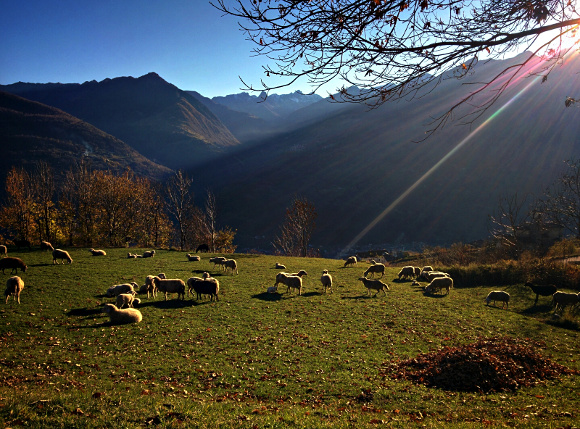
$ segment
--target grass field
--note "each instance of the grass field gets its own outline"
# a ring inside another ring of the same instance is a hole
[[[553,317],[548,298],[542,298],[534,308],[534,295],[522,285],[502,287],[512,295],[509,310],[485,305],[484,298],[493,287],[453,288],[448,296],[427,296],[409,281],[394,281],[399,268],[389,268],[385,278],[391,290],[370,298],[358,279],[369,264],[345,268],[340,260],[292,258],[236,254],[240,275],[224,274],[213,268],[205,254],[200,262],[188,262],[183,252],[160,251],[151,259],[126,259],[127,249],[107,249],[107,257],[92,257],[87,249],[71,249],[72,265],[53,265],[50,254],[38,251],[14,253],[28,264],[27,273],[18,273],[26,283],[19,306],[12,298],[0,307],[0,423],[2,427],[199,427],[216,428],[447,427],[580,427],[580,387],[578,376],[572,375],[507,392],[481,393],[445,391],[389,377],[398,362],[442,347],[469,344],[482,337],[512,337],[532,341],[547,359],[580,371],[578,331],[549,323]],[[221,282],[219,302],[184,300],[141,297],[142,323],[111,327],[101,305],[114,301],[103,294],[113,284],[134,281],[142,285],[146,275],[164,272],[171,279],[198,276],[207,270]],[[266,289],[274,284],[277,260],[285,264],[292,273],[304,268],[308,273],[302,297],[294,293],[267,294]],[[323,294],[319,278],[324,268],[334,277],[334,293]],[[573,311],[567,318],[578,318]]]

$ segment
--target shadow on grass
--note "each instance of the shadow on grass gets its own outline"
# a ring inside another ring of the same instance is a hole
[[[385,295],[381,293],[380,295],[376,294],[373,294],[369,295],[365,294],[354,296],[343,296],[342,299],[353,300],[369,299],[374,298],[385,297]]]
[[[263,292],[259,294],[252,295],[251,298],[263,300],[261,301],[279,301],[282,299],[282,295],[279,293],[273,293]]]
[[[539,313],[548,313],[552,310],[552,306],[547,304],[545,305],[538,305],[530,307],[521,311],[520,314],[525,315],[536,315]]]
[[[562,319],[552,319],[546,320],[546,323],[552,326],[569,330],[576,331],[580,331],[580,324],[575,320],[574,320],[566,318]]]
[[[102,311],[102,307],[88,308],[84,307],[86,308],[72,309],[66,313],[69,316],[91,318],[96,315],[99,314],[103,314]]]
[[[448,296],[448,294],[435,294],[425,293],[424,291],[420,291],[423,292],[424,297],[425,296],[431,298],[439,299],[444,298]]]

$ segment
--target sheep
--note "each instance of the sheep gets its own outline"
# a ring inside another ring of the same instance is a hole
[[[323,270],[321,278],[321,282],[324,288],[324,292],[326,293],[328,288],[329,288],[331,293],[333,292],[332,287],[332,277],[329,273],[328,275],[328,270]]]
[[[0,255],[4,255],[3,256],[7,255],[7,246],[3,245],[0,245]]]
[[[155,250],[151,250],[149,251],[145,251],[141,257],[144,258],[154,257],[155,253]]]
[[[145,284],[140,288],[139,293],[147,293],[147,298],[149,298],[151,293],[151,297],[155,297],[157,293],[157,289],[156,288],[153,280],[155,276],[151,275],[147,275],[145,279]],[[164,273],[160,273],[156,276],[162,279],[166,279],[166,277]]]
[[[210,295],[210,300],[213,301],[214,297],[217,302],[219,299],[219,283],[217,279],[210,277],[209,273],[205,272],[203,274],[203,278],[196,277],[192,277],[187,280],[188,290],[188,296],[191,291],[196,291],[196,299],[201,299],[203,295]]]
[[[214,264],[214,268],[217,265],[222,265],[222,264],[226,259],[225,257],[221,256],[217,257],[214,257],[209,259],[209,263],[210,262]]]
[[[134,303],[139,303],[140,301],[133,294],[129,293],[122,293],[116,296],[116,306],[120,309],[126,307],[133,307]]]
[[[427,281],[431,282],[433,279],[443,277],[450,277],[448,273],[446,273],[438,271],[431,271],[423,274],[423,279],[424,277]]]
[[[138,323],[142,321],[142,315],[140,311],[136,309],[132,308],[121,309],[117,308],[114,304],[105,304],[102,311],[108,314],[112,324],[119,324]]]
[[[370,272],[374,278],[374,273],[381,273],[381,279],[384,275],[385,269],[385,265],[381,263],[374,263],[376,264],[370,266],[363,274],[364,277],[368,277],[367,276]]]
[[[239,274],[237,266],[237,262],[233,259],[227,259],[223,262],[224,268],[226,271],[228,268],[231,269],[233,275],[234,271],[237,274]]]
[[[167,293],[177,293],[177,298],[185,299],[185,282],[180,279],[163,279],[157,276],[153,278],[153,280],[155,286],[158,291],[164,293],[165,301],[167,301]]]
[[[106,256],[106,252],[103,250],[96,250],[92,248],[91,247],[90,251],[93,257],[94,256]]]
[[[205,244],[200,244],[196,249],[196,253],[203,252],[209,252],[209,245],[204,243]]]
[[[73,261],[71,257],[67,251],[59,249],[52,250],[53,264],[58,264],[57,260],[61,260],[64,265],[65,261],[66,260],[69,264]]]
[[[573,306],[577,304],[580,300],[580,293],[570,293],[558,291],[553,294],[552,304],[555,308],[556,311],[559,307],[563,311],[566,306]]]
[[[22,272],[26,272],[27,266],[20,258],[14,257],[7,257],[0,259],[0,268],[3,274],[5,269],[8,268],[12,269],[12,274],[16,274],[19,268],[20,268]]]
[[[127,256],[128,260],[129,259],[137,258],[138,256],[137,254],[133,254],[129,252]]]
[[[381,281],[376,279],[367,279],[366,277],[362,277],[358,279],[363,282],[363,284],[367,289],[367,295],[369,295],[371,289],[377,291],[374,296],[375,297],[382,290],[386,296],[386,290],[389,290],[389,286]]]
[[[417,278],[420,276],[421,272],[421,268],[417,267],[414,267],[414,277]]]
[[[200,256],[194,255],[192,255],[188,253],[186,256],[188,261],[199,261],[201,260]]]
[[[414,277],[415,273],[415,268],[412,266],[405,266],[399,271],[398,276],[399,280],[402,278],[410,278]]]
[[[125,293],[134,295],[136,294],[135,289],[138,285],[134,282],[130,284],[128,283],[123,284],[115,285],[107,289],[108,290],[104,293],[108,297],[115,297],[121,294]]]
[[[434,271],[433,267],[431,266],[424,266],[421,271],[421,272],[425,272]]]
[[[345,267],[352,265],[357,265],[357,261],[358,263],[356,256],[352,256],[348,257],[344,264],[344,268]]]
[[[21,278],[17,276],[13,276],[8,279],[6,283],[6,288],[4,293],[6,297],[6,303],[7,305],[10,295],[14,295],[14,300],[17,300],[18,304],[20,304],[20,294],[24,287],[24,283]]]
[[[551,296],[557,291],[557,287],[554,285],[535,285],[530,282],[525,282],[525,286],[529,286],[536,295],[534,305],[536,305],[538,301],[539,296]]]
[[[285,271],[286,267],[286,266],[277,262],[275,266],[276,269],[284,269]]]
[[[425,289],[425,292],[430,294],[441,291],[444,287],[447,291],[448,295],[450,288],[453,288],[453,282],[452,278],[447,276],[442,276],[444,277],[439,277],[433,278],[433,280],[429,283]]]
[[[295,276],[302,277],[306,275],[308,275],[308,274],[305,270],[301,270],[296,273],[292,273],[288,275],[292,276]]]
[[[486,305],[489,305],[490,302],[493,301],[495,306],[495,301],[500,301],[504,304],[502,304],[502,308],[507,307],[505,308],[509,308],[509,303],[510,297],[509,293],[508,293],[504,291],[490,291],[486,298]]]
[[[280,283],[281,283],[287,286],[287,294],[293,288],[298,290],[298,294],[301,295],[302,289],[302,279],[300,276],[296,276],[283,272],[277,273],[275,287]]]
[[[54,248],[50,242],[46,241],[41,241],[40,245],[40,249],[44,251],[50,250],[51,251],[55,250],[54,249]]]

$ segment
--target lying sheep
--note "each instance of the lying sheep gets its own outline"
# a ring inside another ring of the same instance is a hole
[[[201,299],[203,295],[209,295],[212,302],[215,299],[217,302],[219,299],[219,283],[217,279],[210,277],[209,273],[205,272],[203,274],[203,278],[196,277],[192,277],[187,280],[188,290],[188,296],[191,291],[196,291],[196,299]]]
[[[381,279],[384,275],[385,269],[385,265],[381,263],[374,263],[376,264],[370,266],[363,274],[364,277],[368,277],[367,276],[370,272],[374,278],[375,273],[381,273]]]
[[[155,250],[149,250],[151,251],[147,251],[143,252],[142,256],[140,257],[145,258],[154,257],[155,253]]]
[[[399,271],[398,276],[399,280],[403,278],[405,278],[410,279],[414,277],[415,273],[415,268],[412,266],[405,266]]]
[[[277,262],[275,266],[276,269],[284,269],[285,271],[286,267],[286,266]]]
[[[344,264],[344,268],[345,267],[353,265],[357,265],[357,260],[356,256],[351,256],[349,257],[348,257]]]
[[[236,274],[239,274],[237,266],[237,262],[233,259],[227,259],[223,262],[224,270],[227,270],[228,268],[232,271],[232,275],[235,271]]]
[[[138,323],[142,321],[142,315],[140,311],[136,309],[132,308],[121,309],[117,308],[114,304],[105,304],[102,311],[108,314],[112,324],[119,324]]]
[[[453,281],[451,277],[444,276],[442,277],[437,277],[432,280],[425,288],[425,292],[431,294],[441,291],[442,289],[446,289],[448,295],[450,288],[453,288]]]
[[[135,303],[139,304],[140,300],[137,298],[135,298],[135,295],[130,293],[122,293],[118,295],[117,294],[116,302],[116,306],[120,309],[125,307],[129,308],[133,307]]]
[[[558,291],[553,294],[552,304],[555,308],[556,311],[559,307],[563,311],[566,306],[574,306],[579,302],[580,298],[580,293],[570,293]]]
[[[138,255],[137,254],[133,254],[129,252],[127,256],[128,259],[138,258]]]
[[[328,270],[323,270],[321,278],[321,282],[324,288],[324,293],[327,293],[327,289],[330,289],[331,294],[332,292],[332,277],[329,273],[328,275]]]
[[[489,305],[490,302],[493,301],[495,306],[495,302],[498,301],[502,302],[502,308],[507,307],[505,308],[509,308],[509,303],[510,297],[509,293],[508,293],[504,291],[492,291],[487,295],[486,300],[486,305]]]
[[[17,276],[13,276],[8,279],[6,283],[6,288],[4,294],[6,297],[6,303],[7,305],[10,295],[14,295],[14,300],[17,300],[18,304],[20,304],[20,294],[24,287],[24,283],[21,278]]]
[[[551,296],[557,291],[557,287],[554,285],[535,285],[530,282],[526,282],[524,286],[530,287],[532,290],[536,295],[534,305],[536,305],[538,301],[539,296]]]
[[[358,279],[363,282],[363,284],[367,289],[367,295],[369,295],[371,290],[375,290],[377,291],[374,296],[375,296],[382,290],[386,296],[386,290],[389,290],[389,286],[381,281],[376,279],[367,279],[366,277],[362,277]]]
[[[10,268],[12,274],[16,274],[19,268],[20,268],[22,272],[26,272],[27,268],[26,264],[19,258],[15,257],[7,257],[0,259],[0,268],[3,274],[6,268]]]
[[[96,250],[92,248],[91,247],[90,251],[93,257],[94,256],[106,256],[106,252],[103,250]]]
[[[40,249],[44,251],[50,250],[51,251],[55,250],[54,249],[54,248],[50,242],[46,241],[41,241],[40,245]]]
[[[165,299],[167,301],[167,293],[176,293],[178,298],[185,299],[185,284],[183,280],[179,279],[163,279],[157,276],[153,280],[155,287],[159,292],[164,293]]]
[[[287,286],[287,294],[292,289],[297,289],[299,295],[301,295],[302,289],[302,278],[299,276],[295,276],[287,273],[281,272],[277,274],[276,279],[275,288],[280,283],[281,283]]]
[[[65,261],[66,260],[69,264],[73,261],[71,257],[67,251],[59,249],[55,249],[52,253],[53,260],[53,264],[57,264],[58,262],[56,261],[61,260],[64,265]]]
[[[126,284],[122,284],[111,286],[113,287],[108,288],[105,294],[108,297],[115,297],[123,293],[135,295],[136,293],[135,291],[136,283],[124,283]]]
[[[201,260],[200,256],[194,255],[188,253],[186,256],[188,261],[199,261]]]

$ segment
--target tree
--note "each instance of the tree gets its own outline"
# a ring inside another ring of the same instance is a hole
[[[54,174],[51,167],[44,161],[37,162],[37,164],[31,180],[35,183],[34,192],[34,197],[37,207],[36,213],[37,217],[39,240],[54,241],[57,215],[56,205],[54,200],[56,189],[54,181]]]
[[[186,214],[190,211],[193,206],[193,196],[190,191],[192,181],[182,170],[178,170],[169,181],[166,188],[168,203],[167,208],[174,220],[176,225],[180,249],[184,249],[186,241],[186,228],[187,218]]]
[[[531,48],[531,53],[521,62],[503,71],[489,82],[485,82],[436,120],[433,131],[444,124],[456,109],[487,89],[495,81],[504,80],[499,90],[490,91],[484,99],[479,100],[472,113],[477,117],[495,102],[507,84],[537,55],[551,58],[542,71],[545,79],[556,63],[571,49],[565,38],[574,36],[580,23],[580,16],[574,1],[558,0],[421,0],[413,1],[387,0],[331,0],[309,1],[285,0],[215,0],[214,6],[222,12],[241,19],[240,26],[248,39],[255,44],[254,54],[263,56],[273,63],[263,66],[266,77],[259,87],[245,84],[250,91],[269,91],[287,86],[302,78],[307,79],[314,91],[335,79],[344,83],[339,89],[341,101],[363,102],[375,107],[387,101],[413,96],[448,77],[461,78],[469,74],[480,59],[502,59],[508,54]],[[282,78],[273,83],[268,83],[269,76]],[[352,85],[358,87],[354,92],[347,88]]]
[[[22,168],[13,167],[9,172],[6,179],[7,204],[3,209],[2,217],[6,227],[10,229],[14,234],[16,239],[23,240],[30,240],[35,232],[36,228],[34,209],[34,193],[32,188],[30,175]]]
[[[217,218],[217,208],[215,196],[210,190],[207,190],[205,209],[206,224],[207,226],[209,238],[210,244],[209,242],[210,252],[216,252]]]
[[[280,235],[275,237],[273,245],[279,252],[289,256],[309,256],[308,248],[311,237],[315,227],[315,222],[317,215],[315,208],[307,199],[296,197],[293,202],[292,206],[286,210],[285,219],[280,229]]]

